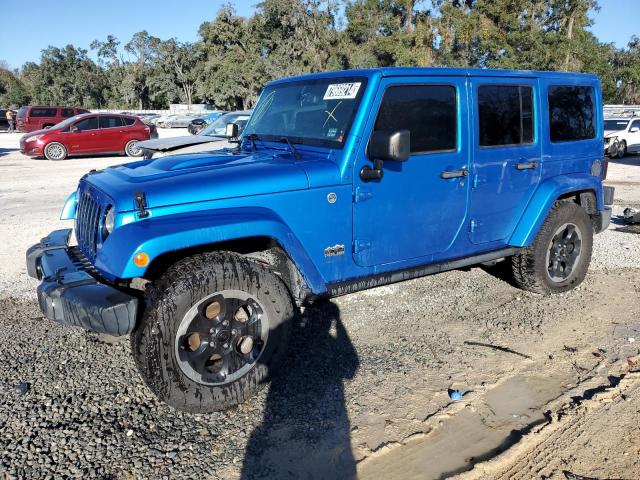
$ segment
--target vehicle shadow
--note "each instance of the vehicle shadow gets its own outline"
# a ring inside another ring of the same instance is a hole
[[[631,153],[620,159],[618,158],[608,158],[609,163],[614,164],[633,166],[640,166],[640,155]]]
[[[268,393],[262,422],[252,433],[248,442],[240,478],[245,480],[263,478],[348,479],[356,477],[356,464],[350,445],[350,423],[345,403],[344,380],[352,378],[358,369],[359,362],[357,353],[341,321],[339,308],[331,302],[320,302],[306,309],[303,316],[292,325],[291,343],[287,356],[274,376]]]
[[[13,153],[18,151],[20,149],[14,148],[0,148],[0,157]]]

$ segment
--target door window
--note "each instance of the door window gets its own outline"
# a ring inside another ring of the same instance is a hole
[[[636,120],[634,121],[633,121],[629,128],[629,130],[634,129],[640,129],[640,120]],[[636,133],[638,132],[633,132]]]
[[[122,121],[120,117],[112,116],[101,116],[100,118],[99,116],[100,122],[100,128],[104,129],[109,128],[114,128],[121,127],[122,125]]]
[[[90,117],[81,120],[76,123],[75,122],[75,127],[77,127],[80,131],[93,130],[98,129],[99,127],[98,117]]]
[[[74,109],[64,109],[64,107],[61,111],[61,115],[66,118],[68,118],[74,116]]]
[[[57,109],[55,108],[32,108],[30,112],[30,116],[33,117],[55,117],[57,114]]]
[[[387,131],[410,130],[410,153],[424,153],[440,151],[451,151],[457,149],[457,109],[456,88],[451,85],[407,85],[389,87],[384,94],[374,128],[377,131]]]
[[[485,147],[527,144],[533,143],[534,136],[533,121],[533,90],[530,86],[508,85],[484,85],[478,87],[479,145]]]
[[[130,126],[134,124],[136,119],[128,117],[123,117],[122,119],[124,126]]]
[[[593,87],[587,86],[550,86],[548,94],[549,112],[550,136],[551,142],[560,142],[593,139],[596,134],[595,95]]]

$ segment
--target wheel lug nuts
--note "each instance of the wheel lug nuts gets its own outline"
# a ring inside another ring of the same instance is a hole
[[[225,320],[222,322],[223,326],[228,326],[229,324],[228,320]]]
[[[211,328],[209,331],[210,334],[214,334],[215,330],[214,328]]]
[[[224,343],[223,346],[224,349],[227,349],[229,347],[228,343]]]
[[[231,333],[232,335],[236,335],[237,334],[237,330],[236,329],[232,329]]]

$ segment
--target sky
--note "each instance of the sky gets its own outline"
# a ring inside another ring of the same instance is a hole
[[[134,33],[146,29],[150,34],[163,39],[174,37],[181,41],[194,41],[198,39],[198,28],[205,21],[213,19],[219,9],[228,0],[112,0],[105,2],[70,0],[55,1],[49,0],[0,0],[0,60],[6,61],[11,68],[18,68],[28,61],[38,61],[42,50],[50,45],[61,47],[70,44],[87,49],[94,39],[103,40],[111,33],[124,44],[129,41]],[[590,14],[595,22],[591,30],[602,42],[614,42],[617,47],[625,47],[632,34],[640,35],[640,0],[599,0],[601,11]],[[239,0],[228,2],[235,6],[238,15],[250,16],[259,0]],[[108,8],[95,9],[94,5],[108,5]]]

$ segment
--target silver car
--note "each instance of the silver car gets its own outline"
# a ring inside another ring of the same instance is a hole
[[[238,125],[240,134],[251,116],[251,110],[231,112],[220,116],[196,135],[183,136],[150,140],[137,143],[137,146],[143,150],[145,158],[156,158],[172,154],[193,153],[212,151],[231,147],[233,145],[226,136],[226,128],[227,124],[234,123]]]

